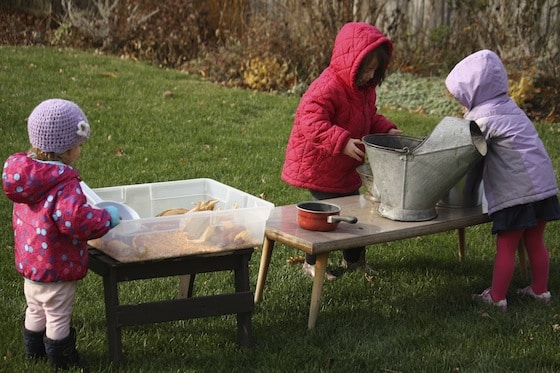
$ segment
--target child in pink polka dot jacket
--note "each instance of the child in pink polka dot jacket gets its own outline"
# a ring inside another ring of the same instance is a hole
[[[84,362],[75,347],[76,333],[71,324],[71,314],[78,280],[85,277],[88,267],[87,240],[102,236],[119,223],[117,208],[98,209],[89,205],[81,189],[78,171],[71,166],[79,156],[81,144],[89,138],[90,128],[86,116],[74,102],[60,99],[50,99],[41,103],[33,110],[28,119],[28,132],[31,148],[27,153],[21,152],[11,155],[5,162],[2,175],[3,190],[7,197],[14,202],[12,222],[14,231],[16,269],[24,278],[24,292],[27,304],[23,329],[23,337],[27,359],[47,359],[56,368],[67,369],[72,366],[82,366]]]

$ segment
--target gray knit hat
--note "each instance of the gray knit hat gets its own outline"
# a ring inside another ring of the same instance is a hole
[[[90,128],[87,118],[81,109],[73,102],[61,99],[49,99],[41,103],[33,110],[28,119],[28,132],[31,145],[44,152],[51,152],[60,154],[79,145],[87,140],[90,134]]]

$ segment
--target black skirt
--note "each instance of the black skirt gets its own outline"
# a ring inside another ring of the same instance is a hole
[[[560,204],[556,195],[540,201],[514,206],[500,210],[490,215],[493,222],[492,231],[492,235],[504,231],[523,230],[537,226],[537,220],[540,219],[547,221],[560,220]]]

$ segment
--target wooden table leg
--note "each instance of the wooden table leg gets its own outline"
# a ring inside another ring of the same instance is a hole
[[[239,345],[243,347],[253,347],[254,345],[252,322],[252,317],[253,305],[251,305],[251,312],[237,312],[237,340]],[[249,261],[251,257],[251,254],[250,254],[237,258],[237,263],[235,271],[235,288],[236,292],[246,292],[250,291],[249,276]]]
[[[317,254],[315,266],[315,276],[313,282],[311,300],[309,316],[308,323],[308,329],[313,329],[315,326],[320,306],[322,291],[323,286],[326,272],[329,253]]]
[[[465,257],[465,228],[459,228],[457,229],[458,237],[458,253],[460,261],[463,261]]]
[[[192,297],[194,280],[195,278],[195,274],[188,274],[186,275],[180,275],[179,278],[179,292],[178,297],[183,299],[185,298]]]
[[[257,283],[255,293],[254,301],[255,303],[259,302],[262,298],[264,288],[269,267],[271,261],[271,257],[275,242],[265,236],[262,248],[261,259],[260,263]]]
[[[117,310],[119,307],[117,272],[117,268],[110,268],[107,275],[103,276],[103,280],[105,303],[105,308],[107,327],[107,332],[110,358],[113,363],[118,366],[120,364],[122,355],[122,343],[121,328],[118,322]]]

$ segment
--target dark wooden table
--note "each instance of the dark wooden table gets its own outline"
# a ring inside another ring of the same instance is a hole
[[[465,252],[465,228],[471,226],[485,223],[490,221],[488,215],[482,211],[482,207],[468,208],[437,208],[438,216],[432,220],[420,222],[400,222],[381,217],[377,212],[377,203],[372,203],[361,195],[332,199],[328,201],[341,206],[341,215],[352,215],[358,218],[358,224],[340,223],[335,230],[328,232],[320,232],[310,231],[300,228],[297,223],[297,212],[296,205],[279,206],[273,210],[267,222],[258,278],[255,293],[255,303],[261,300],[275,242],[298,249],[306,253],[317,255],[315,273],[312,290],[308,324],[308,328],[312,329],[316,323],[320,306],[323,285],[329,253],[333,251],[399,240],[453,230],[457,229],[459,240],[459,257],[463,259]]]
[[[123,263],[118,261],[98,250],[89,247],[89,269],[103,278],[107,331],[110,358],[117,366],[122,358],[122,346],[121,327],[230,314],[237,314],[237,340],[240,346],[250,347],[254,345],[252,325],[252,314],[254,307],[253,294],[250,290],[248,264],[255,248],[249,248],[205,255],[195,255],[172,258]],[[168,276],[177,276],[188,281],[187,288],[183,288],[184,295],[170,300],[137,304],[119,304],[118,282],[157,278]],[[196,273],[234,271],[235,292],[217,295],[193,297],[193,284]]]

